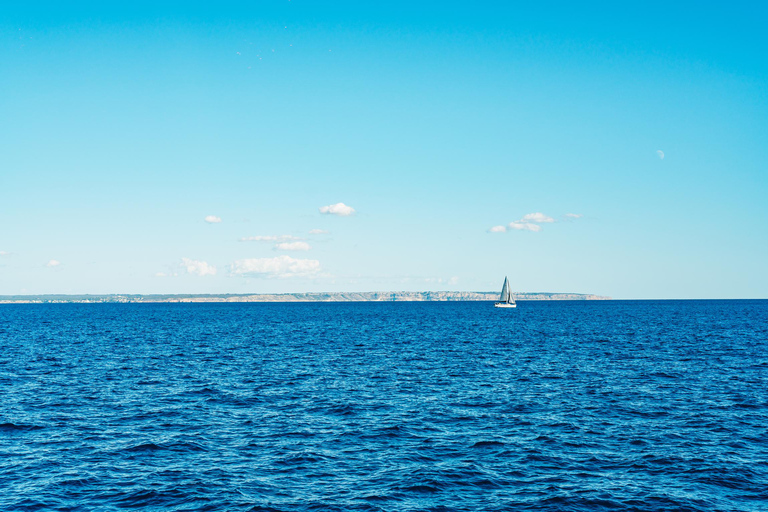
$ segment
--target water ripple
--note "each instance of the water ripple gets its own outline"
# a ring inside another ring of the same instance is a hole
[[[483,303],[3,305],[0,310],[0,385],[4,394],[0,417],[0,510],[116,510],[130,508],[157,510],[317,511],[634,510],[768,510],[768,301],[613,301],[609,302],[522,302],[511,315]]]

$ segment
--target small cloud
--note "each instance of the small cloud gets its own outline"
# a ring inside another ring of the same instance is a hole
[[[156,278],[157,277],[167,277],[167,274],[166,274],[162,272],[158,272],[154,274]]]
[[[658,156],[661,160],[663,160],[665,156],[664,152],[661,150],[657,150],[656,152]]]
[[[0,249],[0,256],[9,256],[11,253],[7,251],[1,251]]]
[[[565,216],[563,217],[574,219],[582,218],[584,214],[567,213],[563,215]]]
[[[537,232],[541,231],[541,226],[537,224],[519,221],[515,221],[508,224],[508,228],[512,230],[521,230],[526,231]]]
[[[556,222],[555,219],[540,212],[525,214],[520,220],[511,222],[506,226],[495,226],[489,229],[489,232],[497,233],[512,230],[538,232],[543,228],[538,224],[545,223],[552,223]]]
[[[47,267],[51,268],[60,266],[61,264],[58,260],[52,259],[46,264],[46,268]]]
[[[457,284],[459,281],[459,277],[455,276],[453,276],[448,280],[448,284],[453,285]]]
[[[275,250],[300,251],[307,251],[311,249],[310,245],[308,243],[300,241],[295,242],[283,242],[277,243],[274,247]]]
[[[188,273],[197,275],[199,276],[214,275],[218,272],[215,266],[211,265],[204,261],[194,260],[187,258],[182,258],[182,265]]]
[[[243,237],[238,240],[241,241],[253,241],[274,242],[278,242],[295,241],[302,240],[302,238],[289,235],[260,235],[258,236]]]
[[[301,277],[311,277],[316,275],[320,270],[320,264],[318,260],[304,259],[298,259],[284,255],[273,258],[257,258],[237,260],[231,266],[231,274],[247,277],[280,278]]]
[[[329,232],[328,230],[318,229],[313,229],[308,232],[308,233],[313,235],[322,234],[329,234]]]
[[[536,223],[552,223],[556,221],[553,218],[539,212],[531,213],[524,215],[522,219],[518,222],[529,223],[531,222]]]
[[[209,215],[204,218],[205,222],[210,223],[221,223],[222,221],[223,220],[219,217],[214,215]]]
[[[344,204],[340,202],[336,204],[325,206],[319,208],[320,213],[325,214],[330,214],[340,216],[349,216],[354,214],[355,210],[351,207]]]

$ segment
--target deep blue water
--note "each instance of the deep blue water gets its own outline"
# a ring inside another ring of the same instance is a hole
[[[517,310],[499,310],[486,303],[203,304],[69,304],[0,306],[0,510],[257,510],[268,511],[343,510],[592,510],[768,510],[768,301],[613,301],[609,302],[520,302]]]

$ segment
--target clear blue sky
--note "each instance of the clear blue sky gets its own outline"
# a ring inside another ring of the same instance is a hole
[[[123,2],[17,2],[2,5],[0,25],[0,293],[179,293],[404,290],[497,290],[507,274],[515,290],[598,293],[621,298],[768,298],[768,11],[763,3],[594,3],[588,7],[571,2],[363,2],[279,0],[243,2]]]

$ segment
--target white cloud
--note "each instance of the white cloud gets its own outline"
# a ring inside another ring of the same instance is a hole
[[[214,215],[209,215],[204,218],[205,222],[210,223],[221,223],[222,221],[223,220],[219,217]]]
[[[274,258],[258,258],[237,260],[231,265],[231,274],[249,277],[281,278],[298,277],[311,277],[317,274],[320,270],[320,264],[318,260],[292,258],[286,255],[282,255]]]
[[[319,234],[329,234],[329,231],[321,229],[313,229],[309,231],[309,234],[314,234],[312,235]]]
[[[661,150],[657,150],[656,152],[660,159],[663,160],[665,156],[664,152]]]
[[[6,251],[0,251],[0,256],[7,256],[11,254],[10,252]]]
[[[283,242],[277,243],[273,248],[277,250],[298,251],[307,251],[311,249],[311,247],[308,243],[300,241],[294,242]]]
[[[253,241],[276,242],[297,241],[303,239],[290,235],[260,235],[258,236],[243,237],[238,240],[241,241]]]
[[[506,226],[494,226],[489,229],[489,232],[495,233],[504,232],[510,230],[520,230],[524,231],[539,232],[543,228],[538,224],[545,223],[554,223],[555,219],[540,212],[525,214],[520,220],[511,222]]]
[[[565,215],[563,216],[567,218],[575,219],[583,217],[583,215],[581,214],[569,213],[563,214]]]
[[[215,266],[211,265],[204,261],[194,260],[187,258],[182,258],[182,265],[188,273],[198,275],[198,276],[215,275],[217,271]]]
[[[519,222],[526,223],[552,223],[556,221],[553,218],[539,212],[534,213],[525,214]]]
[[[168,275],[162,272],[157,272],[156,274],[155,272],[155,277],[165,277]]]
[[[52,268],[55,267],[62,265],[61,264],[58,260],[52,259],[46,264],[46,267]]]
[[[340,202],[336,204],[325,206],[319,208],[320,213],[327,214],[331,214],[341,216],[349,216],[354,214],[355,210],[351,207],[344,204]]]
[[[519,221],[515,221],[508,224],[508,228],[512,230],[521,230],[528,231],[537,232],[541,231],[541,226],[537,224]]]

